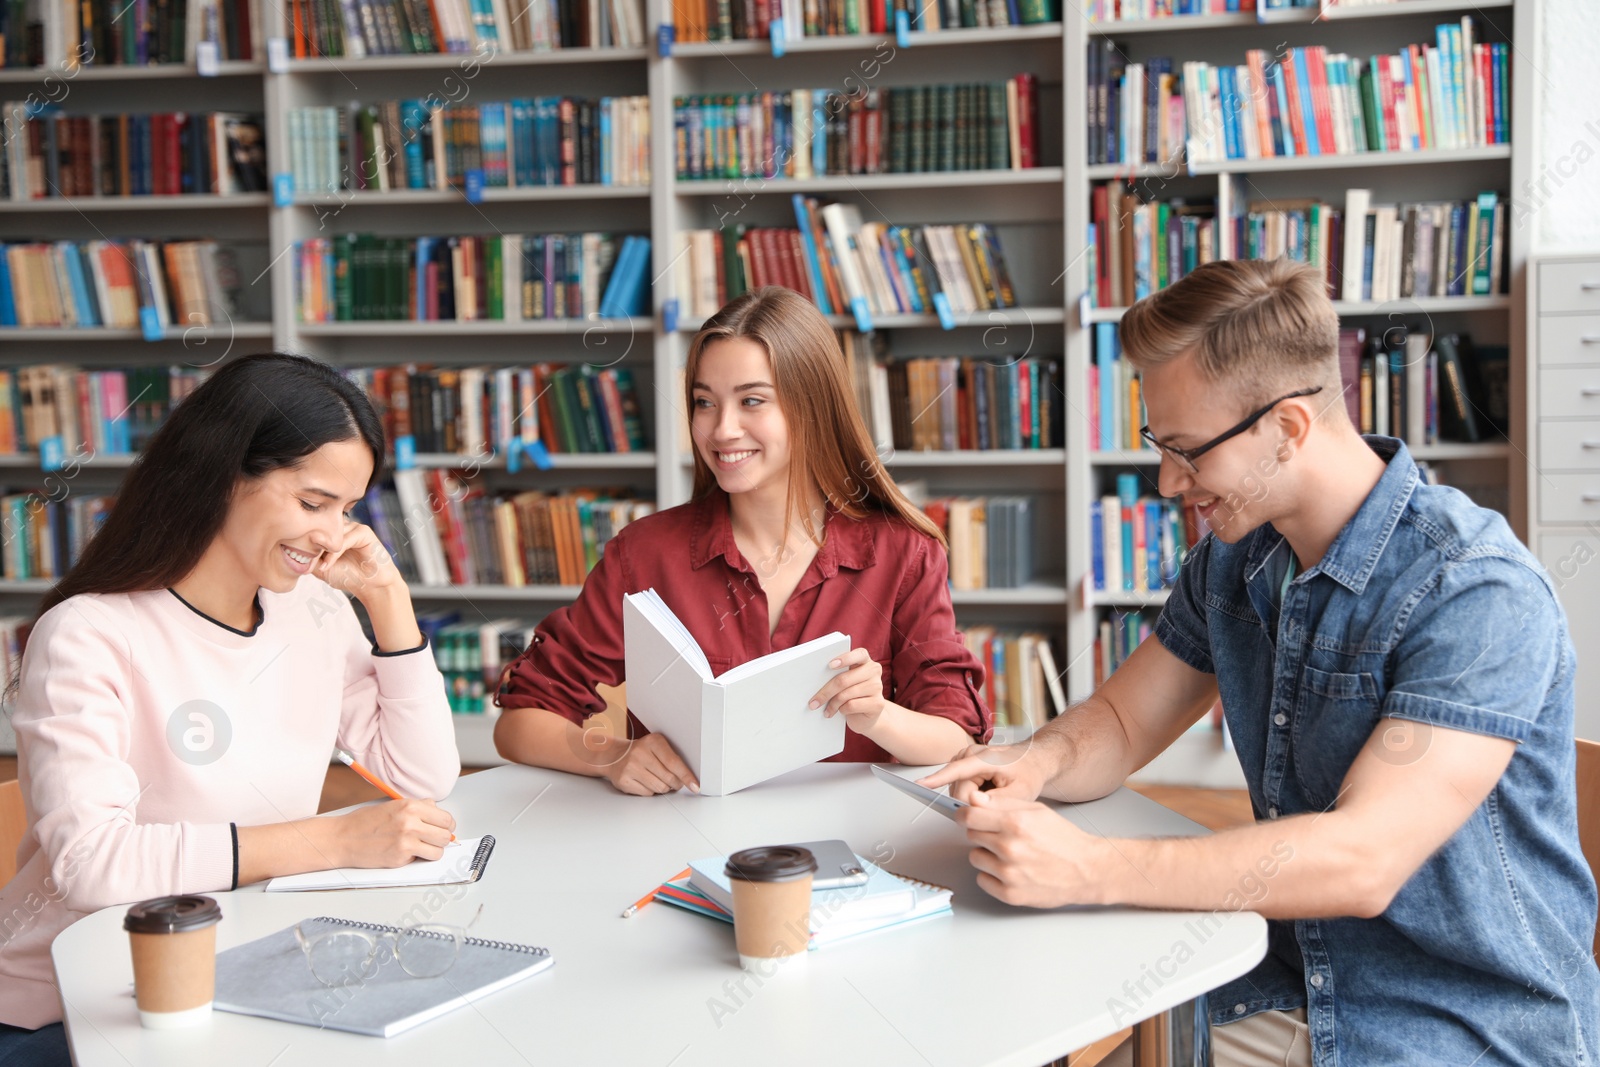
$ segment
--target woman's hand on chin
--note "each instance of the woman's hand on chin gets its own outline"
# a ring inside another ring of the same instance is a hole
[[[344,530],[343,542],[338,550],[326,552],[313,566],[312,573],[336,589],[365,601],[370,594],[391,592],[405,587],[405,583],[388,552],[372,529],[364,524],[351,522]]]

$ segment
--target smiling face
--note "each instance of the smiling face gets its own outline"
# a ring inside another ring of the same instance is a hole
[[[1221,540],[1232,544],[1284,512],[1293,497],[1293,475],[1288,467],[1276,462],[1280,433],[1275,418],[1276,408],[1247,431],[1214,447],[1196,460],[1196,470],[1181,459],[1162,453],[1158,491],[1165,497],[1181,497],[1184,508],[1195,507]],[[1230,429],[1250,412],[1241,410],[1235,390],[1204,378],[1193,357],[1181,356],[1166,363],[1141,369],[1142,394],[1151,432],[1163,444],[1186,449],[1197,448]]]
[[[349,509],[364,495],[373,467],[373,454],[359,439],[326,443],[308,456],[297,467],[274,470],[258,478],[242,480],[234,494],[226,519],[211,549],[224,552],[241,577],[252,584],[276,593],[290,592],[324,553],[336,553],[342,548]]]
[[[744,338],[724,338],[707,344],[699,357],[692,389],[692,432],[697,452],[712,471],[720,487],[729,494],[771,494],[781,498],[787,489],[791,458],[788,422],[778,403],[770,359],[763,345]]]

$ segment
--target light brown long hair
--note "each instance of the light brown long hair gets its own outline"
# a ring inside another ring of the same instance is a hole
[[[941,531],[895,484],[876,452],[846,375],[845,361],[836,336],[817,307],[791,289],[769,285],[731,301],[710,318],[692,339],[686,361],[685,404],[692,417],[698,363],[707,346],[719,340],[742,339],[760,344],[769,356],[778,404],[787,422],[791,453],[785,512],[785,529],[791,523],[797,501],[805,501],[807,482],[814,483],[831,506],[849,518],[860,519],[874,513],[886,515],[945,544]],[[699,499],[716,489],[718,483],[697,446],[692,449],[694,466],[693,499]],[[806,522],[807,535],[820,544],[821,522]]]

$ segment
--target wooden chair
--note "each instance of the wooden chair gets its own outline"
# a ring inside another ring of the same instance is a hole
[[[16,873],[15,861],[16,853],[26,829],[26,818],[20,782],[13,780],[0,784],[0,885],[9,882]]]
[[[1577,739],[1576,788],[1578,823],[1581,849],[1597,879],[1600,880],[1600,742]],[[1600,929],[1597,929],[1593,950],[1600,955]]]

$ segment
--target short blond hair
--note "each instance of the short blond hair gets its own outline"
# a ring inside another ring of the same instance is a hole
[[[1121,320],[1120,339],[1123,352],[1137,370],[1162,365],[1189,353],[1207,380],[1236,386],[1247,406],[1256,406],[1295,389],[1319,385],[1325,388],[1320,411],[1344,413],[1344,404],[1334,402],[1342,392],[1339,368],[1339,322],[1319,270],[1309,265],[1282,258],[1271,260],[1225,260],[1206,263],[1171,286],[1135,303]]]

